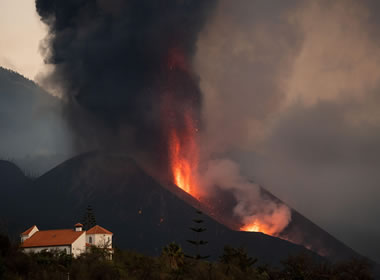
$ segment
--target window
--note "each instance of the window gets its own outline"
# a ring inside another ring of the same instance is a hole
[[[89,243],[92,244],[92,237],[90,235],[89,239]]]

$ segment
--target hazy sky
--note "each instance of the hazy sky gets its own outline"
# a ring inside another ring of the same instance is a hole
[[[33,0],[0,0],[0,33],[1,37],[0,42],[0,66],[14,70],[33,80],[43,65],[43,61],[39,53],[39,44],[45,33],[44,25],[40,21],[35,11],[35,4]]]

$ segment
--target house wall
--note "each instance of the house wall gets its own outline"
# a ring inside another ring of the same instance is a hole
[[[83,234],[79,236],[79,238],[72,243],[71,246],[71,251],[74,257],[76,257],[85,252],[86,250],[86,235],[84,231]]]
[[[112,234],[87,234],[86,237],[86,242],[92,245],[103,248],[105,248],[103,247],[112,248]],[[92,243],[90,243],[90,237],[92,237]]]
[[[67,246],[60,246],[42,247],[37,247],[27,248],[23,248],[23,251],[26,253],[38,253],[44,250],[51,252],[62,251],[67,252],[65,253],[70,254],[71,252],[71,246],[69,245]]]

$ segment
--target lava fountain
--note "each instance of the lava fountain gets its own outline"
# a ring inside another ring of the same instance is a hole
[[[196,178],[197,169],[199,160],[198,156],[199,152],[195,134],[197,133],[198,129],[194,127],[193,122],[189,114],[185,114],[185,121],[182,135],[175,130],[171,131],[169,140],[170,144],[169,149],[169,154],[170,166],[175,185],[176,185],[189,194],[198,199],[199,199],[197,189],[198,184]]]
[[[168,152],[169,170],[170,176],[174,184],[195,198],[199,200],[199,191],[197,179],[197,172],[199,160],[198,137],[197,138],[199,119],[199,111],[198,113],[200,91],[196,83],[196,79],[189,69],[190,69],[188,62],[183,52],[180,48],[173,48],[169,50],[167,61],[167,86],[162,105],[163,110],[164,122],[166,122],[166,131],[168,138]],[[180,102],[177,99],[183,100],[185,95],[187,98],[186,102]]]

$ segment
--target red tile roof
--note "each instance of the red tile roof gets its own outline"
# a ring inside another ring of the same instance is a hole
[[[93,227],[86,232],[88,234],[113,234],[113,233],[102,227],[98,225],[97,225]]]
[[[35,226],[36,228],[36,225],[33,225],[33,226],[29,228],[25,231],[22,233],[20,234],[23,235],[27,235],[32,231]]]
[[[54,230],[38,231],[28,239],[25,240],[20,246],[24,248],[31,247],[38,247],[59,246],[70,245],[76,240],[83,234],[86,232],[82,231],[75,231],[71,229],[64,229],[60,230]]]
[[[83,224],[79,223],[75,224],[75,227],[83,227]]]

